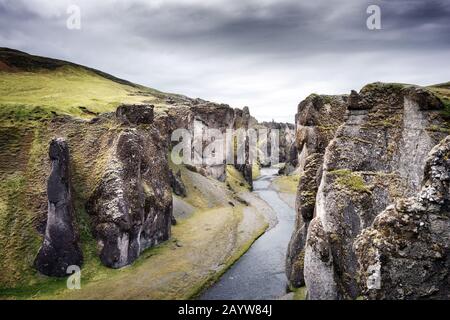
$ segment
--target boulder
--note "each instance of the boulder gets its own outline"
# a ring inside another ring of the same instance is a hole
[[[87,203],[86,208],[92,219],[92,223],[100,254],[100,258],[103,264],[112,268],[119,268],[130,264],[137,259],[143,250],[166,240],[170,237],[172,212],[172,195],[170,187],[168,162],[165,156],[168,152],[168,147],[166,139],[162,139],[154,128],[144,130],[136,129],[125,129],[115,139],[111,152],[111,156],[106,166],[102,179]]]

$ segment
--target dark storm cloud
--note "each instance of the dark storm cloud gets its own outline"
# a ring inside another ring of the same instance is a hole
[[[177,92],[232,104],[236,106],[250,105],[252,113],[265,120],[272,118],[293,121],[293,114],[300,99],[312,92],[329,93],[344,93],[372,81],[397,81],[424,84],[449,80],[450,26],[450,5],[448,0],[336,0],[332,1],[266,0],[229,1],[219,0],[174,0],[88,1],[0,0],[0,45],[12,47],[90,65],[125,78],[167,91]],[[65,28],[67,6],[72,3],[79,5],[82,13],[82,30],[72,31]],[[382,15],[382,30],[372,31],[366,28],[367,8],[371,4],[380,5]]]

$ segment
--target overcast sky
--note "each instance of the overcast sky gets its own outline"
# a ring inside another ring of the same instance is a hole
[[[0,0],[0,45],[46,56],[67,60],[96,68],[122,78],[162,90],[229,104],[234,107],[249,106],[252,114],[260,120],[293,121],[298,103],[311,93],[338,94],[361,88],[364,84],[376,81],[413,83],[423,85],[450,81],[450,0],[331,0],[146,0],[98,0]],[[369,15],[365,12],[370,4],[380,5],[382,30],[367,30],[366,21]],[[70,30],[66,28],[67,9],[70,4],[77,4],[81,10],[81,30]]]

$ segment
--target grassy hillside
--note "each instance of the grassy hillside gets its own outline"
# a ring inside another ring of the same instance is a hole
[[[120,103],[149,103],[161,108],[165,108],[165,100],[169,97],[175,98],[178,96],[163,93],[153,89],[131,83],[114,77],[100,71],[63,61],[29,55],[22,52],[4,48],[0,48],[0,119],[20,120],[24,118],[29,119],[39,119],[49,116],[53,113],[70,115],[80,117],[91,117],[98,113],[114,111]]]
[[[444,83],[435,85],[429,87],[429,89],[433,92],[441,99],[445,106],[445,110],[446,116],[450,117],[450,82],[446,82],[448,83]]]

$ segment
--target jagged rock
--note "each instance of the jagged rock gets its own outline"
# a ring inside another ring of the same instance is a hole
[[[280,123],[272,121],[273,122],[263,122],[258,125],[258,127],[267,129],[268,138],[267,145],[268,157],[272,156],[271,155],[271,134],[272,130],[278,130],[278,134],[279,162],[285,163],[291,167],[284,169],[286,174],[287,174],[293,171],[291,168],[296,166],[297,156],[295,145],[295,125],[288,123]],[[269,160],[271,159],[266,159],[267,163],[264,162],[260,163],[264,166],[269,165]]]
[[[288,246],[286,265],[286,273],[291,286],[296,287],[304,286],[304,249],[306,242],[307,233],[310,223],[313,218],[315,203],[315,199],[319,181],[317,181],[318,172],[320,175],[320,167],[322,163],[322,155],[319,153],[314,153],[306,159],[306,163],[303,174],[300,178],[297,192],[296,205],[296,222],[293,235]]]
[[[154,105],[122,105],[117,108],[116,112],[116,116],[118,120],[125,124],[129,125],[150,124],[153,122],[154,116]]]
[[[401,85],[375,83],[364,87],[359,94],[358,109],[351,109],[345,122],[336,133],[332,141],[328,145],[324,157],[322,178],[317,192],[314,218],[308,232],[305,251],[304,275],[309,299],[354,299],[361,293],[355,276],[357,269],[357,262],[353,246],[354,239],[360,234],[361,230],[371,225],[377,215],[396,199],[414,194],[420,186],[427,153],[446,135],[440,131],[427,130],[431,127],[444,125],[439,111],[430,111],[431,107],[418,105],[410,96],[408,89]],[[319,269],[322,277],[316,276]]]
[[[300,165],[299,169],[302,174],[300,178],[296,201],[296,223],[292,237],[288,247],[286,263],[286,272],[290,285],[294,287],[299,287],[304,285],[304,259],[305,253],[304,249],[309,226],[314,214],[316,193],[321,179],[323,154],[327,145],[340,125],[344,122],[344,118],[346,110],[346,96],[324,96],[312,95],[299,104],[297,119],[297,133],[296,138],[298,150],[301,150]]]
[[[170,182],[173,192],[177,195],[182,197],[186,197],[187,195],[186,187],[185,186],[182,180],[181,175],[181,171],[179,171],[175,174],[171,171],[169,172],[170,178]]]
[[[372,226],[364,230],[357,239],[354,245],[359,264],[359,276],[361,280],[362,294],[369,299],[450,299],[450,293],[450,155],[450,136],[449,136],[431,151],[426,164],[424,181],[421,191],[415,196],[405,199],[401,199],[377,216]]]
[[[188,164],[191,168],[196,167],[195,171],[214,178],[220,181],[225,181],[226,177],[226,163],[210,164],[206,164],[203,156],[195,146],[201,146],[201,151],[204,152],[205,148],[213,139],[217,144],[222,143],[225,145],[225,140],[217,140],[216,137],[209,137],[204,134],[209,129],[216,129],[223,133],[228,129],[247,129],[252,119],[247,106],[242,109],[234,109],[225,104],[218,104],[206,101],[200,99],[192,100],[189,107],[184,106],[174,107],[168,110],[171,121],[171,130],[182,128],[189,130],[194,137],[192,143],[194,159],[193,163]],[[251,163],[236,165],[236,168],[246,177],[248,184],[252,185],[251,175],[247,174],[251,171]],[[201,133],[195,137],[194,132]]]
[[[81,266],[83,262],[83,258],[81,250],[78,243],[79,239],[74,227],[74,211],[71,192],[70,163],[69,149],[65,140],[59,138],[51,141],[49,149],[49,155],[51,162],[52,170],[47,182],[48,207],[47,222],[45,232],[45,237],[42,245],[34,262],[36,269],[40,272],[46,275],[60,277],[67,276],[67,268],[72,265]]]
[[[101,181],[88,202],[86,208],[92,219],[94,234],[97,239],[102,263],[108,267],[119,268],[132,263],[140,254],[143,250],[167,240],[170,236],[172,212],[172,197],[170,188],[168,163],[165,156],[168,150],[167,141],[153,128],[144,130],[134,129],[126,129],[119,134],[113,143],[112,153]]]

